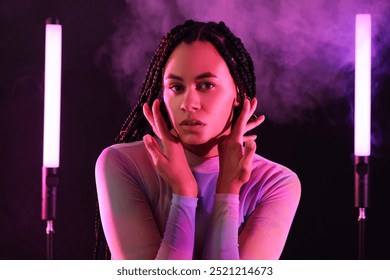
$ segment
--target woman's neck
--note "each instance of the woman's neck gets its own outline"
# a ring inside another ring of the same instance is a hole
[[[184,143],[185,153],[190,167],[193,167],[198,165],[211,158],[219,156],[218,155],[218,146],[216,145],[209,145],[205,144],[201,145],[185,145]]]
[[[200,150],[198,146],[195,149],[195,153],[190,150],[191,148],[189,149],[185,147],[184,151],[187,159],[187,161],[192,171],[202,173],[210,173],[217,172],[219,169],[218,148],[215,146],[214,150],[210,150],[208,153],[203,150],[203,153],[200,153]]]

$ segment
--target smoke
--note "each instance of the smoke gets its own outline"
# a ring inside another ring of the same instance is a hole
[[[117,85],[118,92],[127,96],[130,106],[134,105],[150,60],[162,36],[172,27],[190,18],[202,21],[224,21],[236,35],[240,37],[254,60],[257,79],[257,93],[259,100],[259,111],[267,116],[268,120],[279,123],[295,121],[310,121],[311,112],[317,110],[326,110],[327,105],[350,97],[353,92],[355,17],[356,13],[370,13],[372,17],[374,45],[372,47],[374,70],[379,64],[377,55],[384,46],[389,46],[389,36],[380,30],[389,24],[390,2],[386,0],[378,1],[332,0],[244,0],[225,1],[221,0],[208,1],[178,0],[174,1],[134,0],[127,0],[127,9],[122,17],[117,21],[118,27],[109,44],[102,46],[98,55],[101,66],[112,75]],[[388,66],[381,65],[382,69],[377,73],[388,73]],[[378,77],[373,76],[374,82]]]

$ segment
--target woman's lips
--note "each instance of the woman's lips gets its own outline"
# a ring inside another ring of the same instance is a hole
[[[188,119],[183,121],[179,124],[182,126],[203,126],[206,124],[201,121],[196,119]]]
[[[180,127],[185,131],[189,133],[197,133],[201,131],[206,124],[199,120],[193,119],[188,119],[186,120],[185,120],[180,123]]]

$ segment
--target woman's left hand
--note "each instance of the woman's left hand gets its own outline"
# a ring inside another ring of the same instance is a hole
[[[196,181],[192,173],[185,155],[183,146],[179,138],[170,132],[160,111],[160,101],[156,99],[152,105],[152,112],[146,103],[143,108],[145,117],[152,127],[156,135],[160,138],[162,144],[162,148],[161,150],[156,140],[150,135],[145,135],[143,139],[146,148],[151,158],[156,169],[163,178],[172,188],[173,193],[183,196],[192,197],[197,197],[198,190]]]
[[[264,121],[265,117],[263,115],[259,117],[254,121],[248,122],[250,118],[256,110],[257,103],[257,99],[253,98],[252,100],[246,99],[244,101],[243,107],[239,117],[233,127],[229,135],[219,143],[218,147],[220,163],[220,168],[216,193],[229,193],[238,194],[242,185],[249,180],[252,168],[252,160],[256,150],[256,145],[255,140],[258,136],[254,135],[243,136],[245,133],[260,125]]]

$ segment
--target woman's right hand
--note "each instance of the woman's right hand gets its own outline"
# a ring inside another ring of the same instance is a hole
[[[198,191],[197,184],[189,166],[187,159],[185,155],[183,146],[178,137],[173,135],[169,130],[160,111],[160,101],[156,99],[153,104],[151,111],[147,103],[143,107],[143,112],[146,118],[152,127],[154,132],[160,139],[162,143],[163,149],[161,150],[155,138],[148,134],[143,137],[143,141],[148,152],[152,159],[154,165],[161,176],[172,188],[173,193],[183,196],[190,197],[197,197]]]

